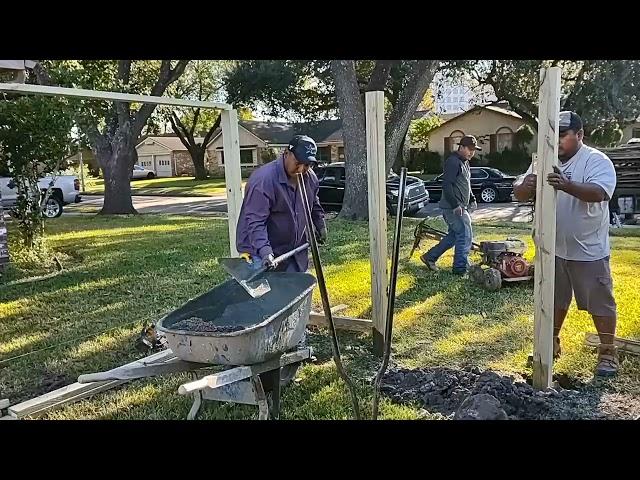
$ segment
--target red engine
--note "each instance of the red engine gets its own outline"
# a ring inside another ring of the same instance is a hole
[[[524,258],[518,255],[510,254],[504,254],[502,256],[499,269],[505,277],[512,278],[527,276],[529,274],[530,266]]]
[[[526,244],[520,239],[509,238],[504,241],[493,241],[481,242],[480,249],[483,254],[483,264],[498,270],[504,278],[513,278],[530,276],[532,271],[532,266],[527,262],[523,256],[526,250]]]

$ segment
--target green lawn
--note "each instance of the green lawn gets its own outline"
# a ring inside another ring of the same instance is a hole
[[[133,345],[141,327],[226,279],[215,258],[227,254],[227,226],[224,219],[142,215],[124,218],[94,217],[64,217],[48,223],[51,246],[58,251],[66,271],[54,277],[30,278],[52,271],[12,267],[0,287],[0,397],[17,402],[74,381],[79,374],[112,368],[141,357]],[[422,267],[417,256],[407,261],[415,220],[405,221],[398,281],[393,359],[409,367],[478,365],[513,372],[529,372],[524,364],[532,341],[532,288],[518,284],[491,294],[445,271],[434,274]],[[178,385],[190,377],[182,374],[148,380],[140,380],[50,413],[47,418],[138,419],[185,419],[192,400],[176,394]],[[368,318],[371,306],[369,294],[370,269],[367,224],[330,220],[330,244],[321,250],[331,303],[350,305],[344,315]],[[350,417],[350,402],[330,357],[330,346],[326,332],[320,329],[308,337],[317,354],[319,362],[302,367],[297,380],[283,391],[282,419],[341,419]],[[620,316],[619,336],[640,338],[640,309],[636,280],[640,265],[640,239],[635,231],[618,231],[613,238],[612,267]],[[588,315],[572,307],[563,336],[563,355],[555,370],[588,379],[596,362],[593,352],[582,347],[584,332],[595,330]],[[356,378],[366,414],[372,388],[366,382],[375,369],[368,335],[340,334],[347,367]],[[621,374],[609,386],[623,393],[640,394],[640,361],[630,356],[622,364]],[[477,240],[516,236],[529,242],[529,257],[533,252],[527,225],[504,224],[476,227]],[[201,418],[257,418],[256,408],[204,402]],[[385,400],[381,406],[381,417],[397,419],[419,418],[418,408],[394,405]],[[451,266],[451,253],[442,260],[442,266]],[[19,355],[49,347],[44,351],[12,359]],[[318,309],[320,304],[316,291],[314,301]],[[10,236],[16,225],[10,224]]]
[[[194,177],[174,177],[170,178],[157,178],[149,180],[135,180],[131,181],[132,193],[136,195],[156,195],[199,196],[207,196],[224,195],[226,191],[224,179],[218,178],[212,178],[204,180],[195,180]],[[85,183],[85,193],[96,194],[104,194],[104,179],[89,177]],[[243,188],[245,181],[243,180]]]

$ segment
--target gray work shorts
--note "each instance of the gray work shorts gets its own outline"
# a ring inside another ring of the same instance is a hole
[[[616,304],[613,293],[613,285],[609,263],[609,257],[594,261],[575,261],[562,259],[556,256],[555,267],[555,294],[554,299],[555,307],[568,310],[573,296],[575,296],[577,306],[579,310],[584,310],[595,316],[611,317],[616,316]]]

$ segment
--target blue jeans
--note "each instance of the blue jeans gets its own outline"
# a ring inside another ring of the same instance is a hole
[[[463,208],[463,213],[461,217],[454,213],[452,209],[442,209],[444,219],[448,226],[448,233],[442,240],[425,254],[424,258],[429,261],[436,262],[446,251],[455,246],[453,267],[453,271],[457,273],[461,273],[466,271],[469,265],[468,256],[472,246],[472,232],[471,219],[467,210]]]

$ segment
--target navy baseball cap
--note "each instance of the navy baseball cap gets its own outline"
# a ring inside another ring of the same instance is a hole
[[[581,117],[577,113],[570,111],[561,111],[559,114],[559,132],[564,132],[568,130],[574,130],[572,131],[577,132],[583,128],[583,123]]]
[[[289,143],[288,148],[294,155],[298,161],[307,165],[310,165],[317,162],[316,156],[317,150],[317,146],[315,142],[311,137],[304,135],[296,135]]]

